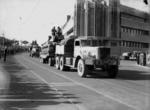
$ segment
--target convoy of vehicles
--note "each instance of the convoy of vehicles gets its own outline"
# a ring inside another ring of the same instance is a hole
[[[48,41],[43,44],[42,45],[40,55],[40,62],[44,63],[48,63],[51,65],[49,66],[54,66],[55,61],[54,63],[55,59],[54,60],[55,55],[55,50],[56,42]]]
[[[86,75],[93,73],[91,72],[98,68],[102,68],[103,70],[107,71],[109,77],[116,77],[116,76],[118,72],[118,66],[119,62],[118,61],[118,57],[114,56],[110,56],[110,47],[102,46],[101,45],[101,40],[90,37],[92,38],[88,38],[84,37],[77,38],[73,36],[71,38],[65,39],[64,39],[60,44],[56,45],[55,58],[56,65],[55,63],[56,68],[62,70],[62,71],[67,70],[70,68],[77,69],[78,75],[81,77],[86,77]]]
[[[32,45],[30,48],[29,53],[30,51],[29,56],[34,57],[39,57],[40,49],[41,48],[37,45]]]
[[[141,53],[143,52],[140,51],[134,51],[130,52],[126,52],[122,53],[122,59],[125,60],[137,60],[137,56]]]
[[[102,29],[103,27],[103,31],[99,31],[99,33],[100,34],[88,34],[91,33],[98,33],[96,30],[100,26],[96,25],[85,25],[88,22],[92,23],[92,20],[94,17],[90,18],[86,14],[80,13],[80,5],[79,7],[77,6],[79,9],[75,9],[75,13],[72,17],[68,17],[71,19],[68,19],[63,27],[64,29],[68,23],[69,28],[65,33],[64,31],[64,36],[62,40],[61,34],[57,34],[58,31],[53,28],[51,39],[42,44],[40,55],[40,61],[43,63],[47,63],[51,66],[54,66],[62,71],[68,70],[72,68],[77,70],[79,76],[81,77],[85,77],[89,74],[92,74],[96,69],[100,68],[104,71],[106,71],[109,77],[114,78],[115,78],[118,73],[119,57],[116,55],[112,55],[111,52],[112,48],[109,46],[104,44],[104,39],[101,38],[104,37],[108,37],[104,33],[108,31],[109,28],[108,28],[103,25],[107,25],[101,21],[107,16],[102,16],[96,21],[94,22],[102,22],[100,25],[103,26],[99,29]],[[85,18],[83,17],[87,17],[87,19],[91,20],[91,21],[86,20],[86,22],[80,22]],[[73,23],[69,25],[69,21]],[[115,34],[110,35],[114,37]],[[56,39],[61,38],[60,41]],[[100,10],[100,7],[96,9]],[[95,26],[95,30],[93,27],[91,26]],[[89,10],[87,9],[87,11],[91,11]],[[96,17],[96,13],[94,16]],[[112,19],[116,19],[115,17]],[[118,32],[117,27],[116,30]],[[84,26],[84,28],[81,27]],[[87,7],[89,6],[88,4]],[[90,31],[89,33],[87,32]]]
[[[55,64],[56,69],[60,69],[61,71],[65,71],[71,69],[69,68],[77,69],[78,75],[81,77],[86,77],[86,75],[90,74],[95,70],[98,68],[100,68],[105,71],[107,71],[109,77],[113,78],[117,76],[118,70],[119,61],[117,56],[111,56],[110,53],[111,49],[110,47],[102,46],[101,40],[91,37],[81,37],[71,36],[68,38],[63,40],[59,43],[48,41],[42,45],[42,48],[40,54],[40,59],[42,63],[47,63],[51,66],[54,66]]]

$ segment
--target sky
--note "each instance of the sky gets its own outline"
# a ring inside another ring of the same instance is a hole
[[[66,20],[66,16],[69,14],[72,14],[74,9],[75,0],[0,0],[0,35],[2,35],[4,33],[7,38],[21,40],[27,40],[30,42],[33,40],[37,40],[38,43],[41,44],[45,42],[48,38],[48,34],[49,36],[51,33],[51,28],[54,26],[60,26],[64,24]],[[140,10],[144,10],[144,11],[148,10],[148,6],[146,7],[142,1],[144,0],[121,0],[121,3],[124,5],[131,6],[129,7],[137,8]]]

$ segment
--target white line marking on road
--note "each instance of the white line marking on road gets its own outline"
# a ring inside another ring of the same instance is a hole
[[[6,64],[8,65],[3,65],[3,67],[12,66],[18,66],[18,64]]]
[[[76,110],[80,110],[80,106],[79,105],[74,103],[73,100],[70,99],[61,92],[56,88],[53,86],[48,83],[50,82],[48,82],[42,77],[35,72],[31,70],[29,71],[42,81],[50,87],[54,89],[52,90],[54,90],[59,94],[65,99],[69,101],[68,102],[74,105],[76,105],[74,106],[78,109]],[[28,68],[28,66],[20,62],[21,66],[22,65],[26,68]]]
[[[103,92],[101,92],[97,90],[96,89],[86,85],[82,83],[76,81],[64,75],[63,75],[51,70],[51,72],[48,68],[44,67],[43,67],[37,64],[32,61],[29,60],[24,57],[23,56],[24,60],[25,60],[32,63],[33,64],[37,65],[37,66],[42,68],[52,73],[56,74],[56,75],[66,79],[75,83],[79,85],[92,91],[96,93],[104,96],[115,101],[121,103],[119,104],[123,104],[127,106],[136,110],[140,110],[141,109],[128,103],[124,102],[121,100],[115,98]]]
[[[67,82],[56,83],[52,82],[54,83],[49,83],[50,85],[55,86],[79,86],[77,84],[72,82],[73,83]]]
[[[8,98],[6,99],[0,99],[0,103],[2,101],[6,101],[17,102],[21,102],[19,101],[26,102],[24,101],[29,102],[34,102],[43,101],[47,101],[51,102],[53,100],[49,99],[20,99],[12,98]]]
[[[7,72],[24,72],[28,70],[21,70],[15,69],[13,70],[7,70]]]

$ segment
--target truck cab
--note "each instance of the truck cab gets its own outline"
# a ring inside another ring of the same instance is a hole
[[[105,71],[107,71],[108,75],[111,77],[115,77],[118,72],[119,58],[116,56],[112,56],[110,55],[111,51],[111,48],[103,45],[102,40],[94,38],[80,38],[75,40],[74,49],[74,56],[76,60],[76,65],[78,72],[78,74],[82,77],[84,77],[88,71],[92,71],[97,69],[100,68]]]

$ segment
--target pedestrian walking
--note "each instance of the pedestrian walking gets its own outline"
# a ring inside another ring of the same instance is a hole
[[[8,51],[6,46],[4,49],[4,62],[6,62],[7,52]]]

